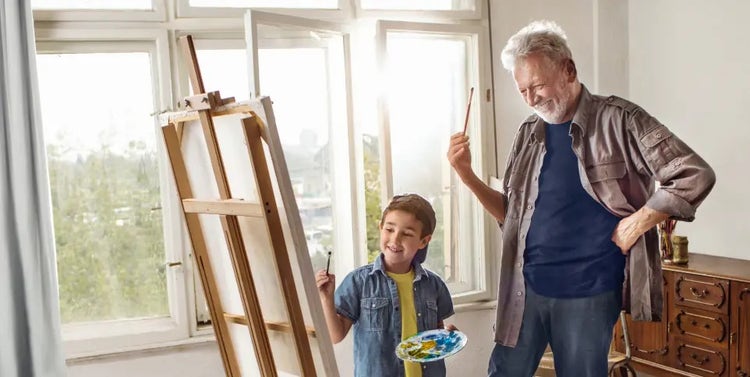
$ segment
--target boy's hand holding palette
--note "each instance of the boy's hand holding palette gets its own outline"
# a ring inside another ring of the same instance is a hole
[[[467,338],[465,334],[457,330],[451,331],[443,329],[436,329],[422,332],[406,339],[397,345],[396,350],[397,357],[405,361],[420,362],[429,362],[443,359],[460,351],[467,344]]]

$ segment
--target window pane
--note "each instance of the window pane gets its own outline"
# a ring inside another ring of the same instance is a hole
[[[47,149],[57,252],[61,314],[63,323],[160,316],[169,314],[166,286],[165,264],[155,127],[151,114],[154,110],[150,60],[149,53],[96,53],[92,54],[44,54],[37,56],[42,113]]]
[[[333,229],[331,168],[329,138],[330,125],[328,89],[329,73],[326,48],[268,48],[259,50],[259,63],[262,92],[273,100],[274,112],[292,184],[302,220],[308,247],[314,268],[325,268],[328,251],[333,251]],[[223,98],[233,96],[238,100],[249,98],[248,71],[246,51],[241,49],[228,49],[218,50],[202,49],[197,52],[205,87],[207,91],[219,90]],[[304,61],[305,65],[298,65],[299,61]],[[334,261],[329,268],[333,271]]]
[[[379,10],[475,10],[475,0],[360,0],[362,9]]]
[[[412,192],[422,195],[432,203],[437,216],[437,225],[430,244],[426,265],[449,282],[457,280],[458,263],[451,232],[458,225],[451,222],[451,212],[457,212],[451,180],[453,176],[446,158],[447,146],[450,135],[462,125],[467,92],[467,40],[462,37],[428,37],[407,33],[387,33],[387,97],[390,120],[390,131],[393,183],[393,194]]]
[[[152,0],[32,0],[31,3],[33,9],[53,9],[70,10],[93,9],[127,9],[150,10],[153,8],[152,4]]]
[[[327,59],[325,48],[279,48],[279,49],[259,49],[259,65],[262,94],[270,96],[273,101],[277,124],[295,196],[297,200],[310,255],[314,269],[326,268],[327,252],[333,251],[333,233],[331,148],[329,142],[329,131],[330,127]],[[331,272],[335,268],[331,262]]]
[[[196,7],[220,7],[243,8],[291,8],[314,9],[338,9],[338,0],[189,0],[189,5]]]
[[[248,80],[247,55],[246,51],[241,49],[223,49],[219,50],[201,49],[196,51],[205,89],[210,92],[218,90],[223,98],[234,97],[236,101],[247,100],[250,92]]]

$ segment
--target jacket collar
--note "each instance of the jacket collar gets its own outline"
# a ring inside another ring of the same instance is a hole
[[[384,259],[384,255],[381,253],[375,260],[373,263],[373,268],[369,275],[379,272],[383,274],[383,276],[387,276],[385,268]],[[423,277],[427,278],[427,273],[420,263],[413,261],[412,265],[415,275],[414,281],[418,281]]]

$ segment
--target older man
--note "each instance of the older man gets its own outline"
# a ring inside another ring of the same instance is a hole
[[[605,97],[591,94],[578,80],[577,71],[563,31],[554,22],[532,22],[509,39],[502,53],[503,66],[512,73],[519,93],[534,112],[520,126],[510,152],[503,180],[503,192],[494,191],[472,172],[468,137],[460,133],[451,136],[448,159],[460,178],[500,224],[503,234],[494,348],[489,365],[489,376],[532,376],[548,343],[553,351],[557,376],[606,376],[607,357],[613,326],[622,307],[637,320],[660,320],[662,309],[662,278],[655,225],[668,218],[691,221],[699,204],[705,199],[715,182],[714,172],[702,158],[658,121],[637,105],[615,96]],[[660,188],[655,191],[655,181],[660,181]]]

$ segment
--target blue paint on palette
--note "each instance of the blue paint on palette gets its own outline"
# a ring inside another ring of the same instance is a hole
[[[441,329],[439,330],[430,330],[415,335],[401,342],[396,348],[396,356],[403,360],[418,362],[428,362],[442,359],[452,355],[459,351],[466,345],[467,341],[466,335],[459,331],[450,331]]]

